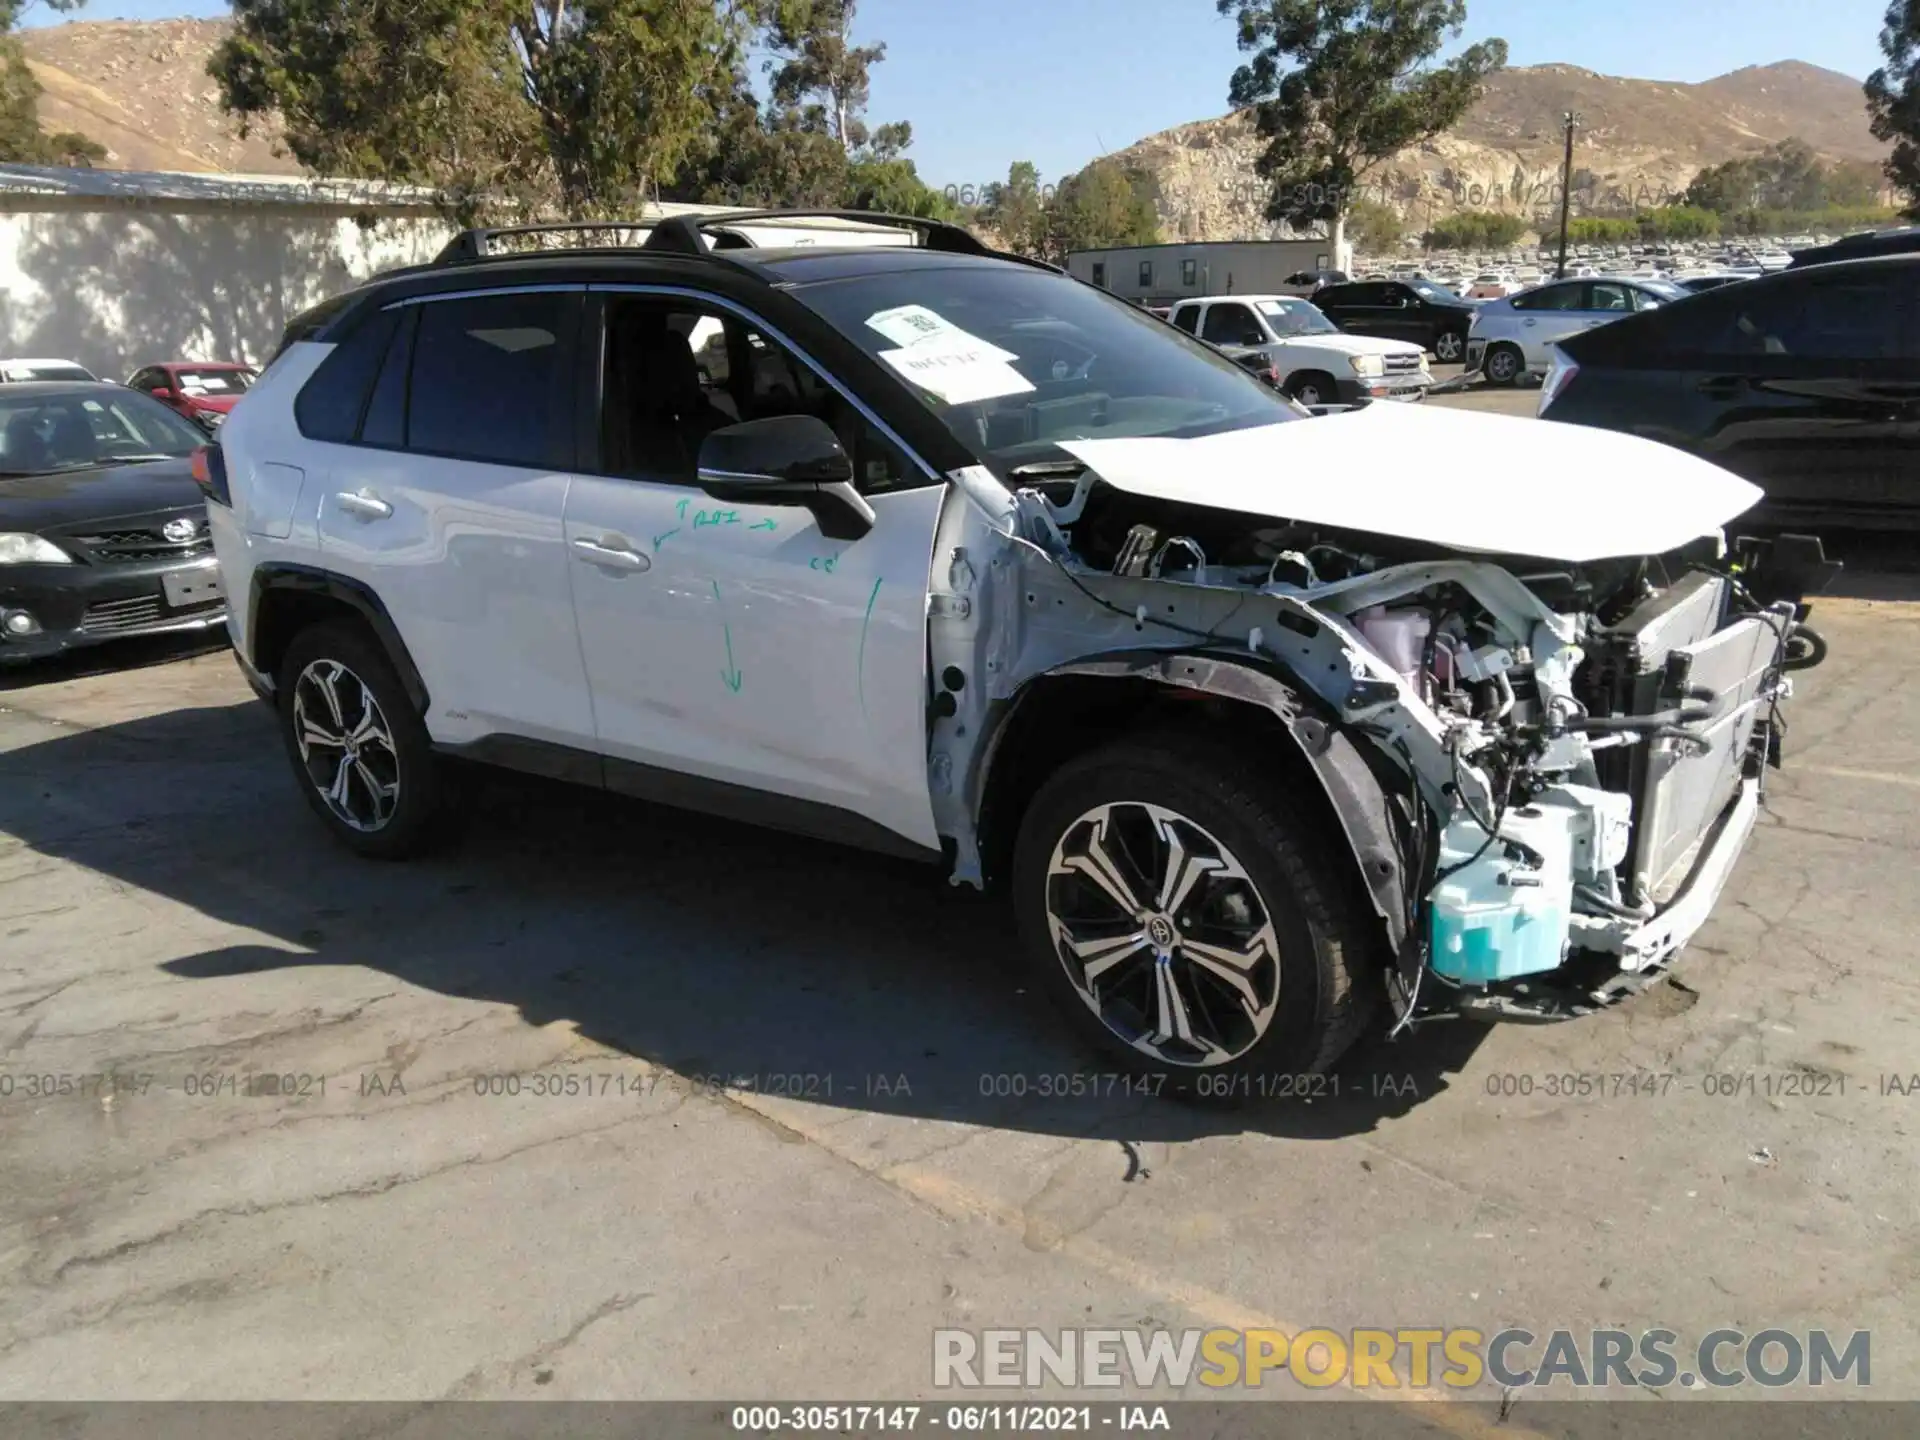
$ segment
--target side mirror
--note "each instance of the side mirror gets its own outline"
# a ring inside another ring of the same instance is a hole
[[[166,401],[171,399],[172,393],[169,387],[163,385],[154,387],[149,392],[154,398]]]
[[[713,498],[745,503],[808,508],[826,537],[846,541],[858,540],[872,529],[877,518],[872,508],[853,486],[853,465],[830,426],[812,415],[766,417],[725,427],[708,434],[700,448],[696,467],[700,487]]]

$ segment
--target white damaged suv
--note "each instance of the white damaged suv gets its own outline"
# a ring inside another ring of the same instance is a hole
[[[1208,347],[1052,268],[991,253],[962,230],[913,221],[914,246],[758,248],[731,216],[659,222],[643,248],[527,250],[539,237],[468,231],[435,264],[383,276],[308,313],[199,464],[241,666],[277,712],[294,779],[321,822],[362,855],[399,858],[440,836],[458,760],[486,762],[920,858],[966,886],[1005,886],[1036,983],[1111,1057],[1207,1096],[1326,1067],[1385,1004],[1397,1020],[1454,1010],[1539,1019],[1590,1013],[1658,975],[1707,917],[1752,829],[1792,670],[1821,652],[1799,602],[1830,570],[1813,541],[1725,548],[1719,531],[1757,498],[1752,486],[1685,453],[1617,434],[1394,404],[1313,419]]]

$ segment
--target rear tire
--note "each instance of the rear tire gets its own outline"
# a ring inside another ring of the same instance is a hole
[[[355,624],[329,621],[299,632],[287,648],[278,679],[278,709],[283,740],[298,783],[309,804],[336,838],[359,855],[377,859],[400,859],[422,853],[444,838],[450,814],[447,781],[423,723],[383,648],[369,632]]]
[[[1461,332],[1450,330],[1440,332],[1435,338],[1433,349],[1436,359],[1442,363],[1455,363],[1463,358],[1466,347],[1466,338]]]
[[[1250,779],[1246,756],[1184,732],[1126,739],[1066,764],[1042,786],[1023,817],[1013,863],[1013,896],[1024,955],[1034,981],[1085,1039],[1131,1073],[1160,1077],[1174,1092],[1203,1100],[1231,1101],[1280,1093],[1279,1079],[1325,1072],[1361,1033],[1381,992],[1376,925],[1348,879],[1335,868],[1346,843],[1270,778]]]
[[[1483,372],[1488,383],[1496,387],[1505,388],[1514,385],[1526,368],[1524,354],[1517,346],[1503,342],[1490,346],[1483,361]]]

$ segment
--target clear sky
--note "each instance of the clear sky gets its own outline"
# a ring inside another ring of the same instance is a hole
[[[889,56],[873,73],[871,121],[911,120],[916,138],[911,155],[929,184],[978,185],[1004,178],[1010,160],[1031,159],[1049,181],[1148,133],[1226,111],[1228,79],[1238,60],[1232,24],[1216,15],[1213,0],[860,0],[855,38],[886,41]],[[1468,0],[1467,42],[1496,35],[1507,40],[1513,65],[1567,62],[1606,74],[1697,82],[1748,65],[1794,58],[1862,78],[1879,63],[1878,38],[1886,0]],[[90,0],[81,17],[150,19],[226,13],[223,0]],[[28,25],[60,22],[42,3],[27,12]]]

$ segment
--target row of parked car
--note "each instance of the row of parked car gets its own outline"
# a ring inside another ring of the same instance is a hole
[[[173,361],[148,365],[135,370],[124,383],[127,387],[148,393],[172,410],[209,431],[217,428],[258,375],[254,367],[234,362]],[[65,359],[18,358],[0,360],[0,384],[40,381],[98,381],[99,377],[82,365]]]

